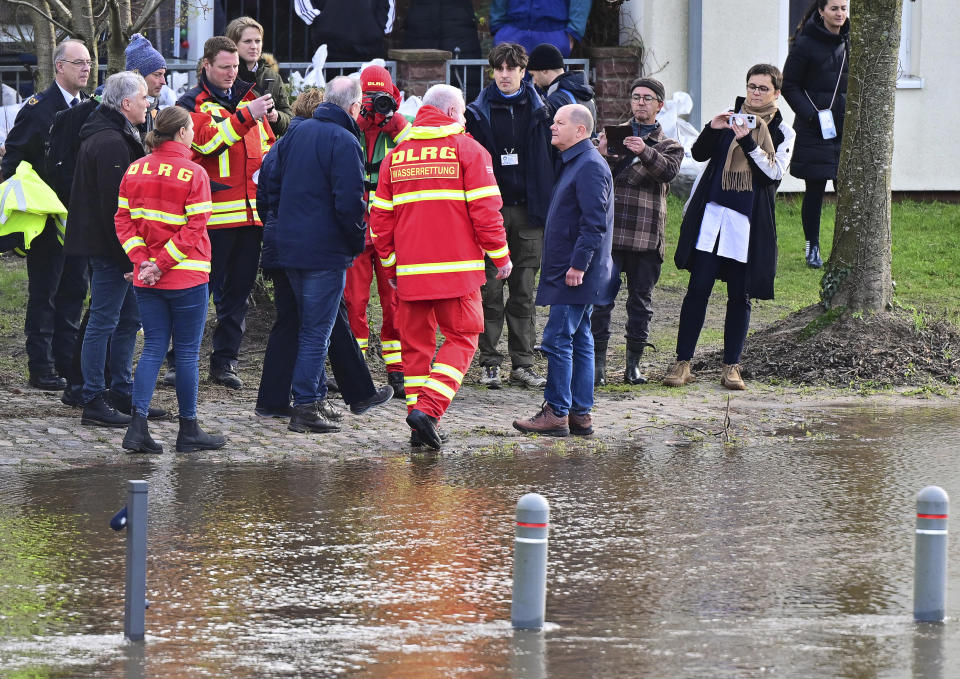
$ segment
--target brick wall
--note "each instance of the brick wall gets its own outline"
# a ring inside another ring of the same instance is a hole
[[[621,47],[593,47],[586,50],[594,75],[593,87],[596,93],[595,101],[597,108],[600,125],[612,125],[625,121],[630,114],[629,95],[629,85],[633,80],[641,75],[641,56],[636,49]]]

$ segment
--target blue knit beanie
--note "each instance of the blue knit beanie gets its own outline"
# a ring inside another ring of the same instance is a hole
[[[135,71],[144,76],[152,73],[160,69],[167,69],[164,57],[154,48],[149,40],[141,34],[134,34],[129,45],[125,50],[126,59],[125,68],[129,71]]]

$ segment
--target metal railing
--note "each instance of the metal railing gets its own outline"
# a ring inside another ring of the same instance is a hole
[[[0,81],[16,90],[25,99],[33,93],[33,80],[31,76],[31,71],[24,66],[12,65],[0,65]],[[360,69],[363,62],[329,62],[324,65],[324,77],[327,82],[340,75],[347,75]],[[173,73],[187,73],[189,77],[188,81],[192,86],[196,81],[196,63],[184,60],[169,58],[167,62],[167,72],[168,76]],[[303,76],[312,64],[308,62],[282,62],[278,64],[283,81],[288,82],[290,74],[295,71],[299,71]],[[392,78],[396,81],[396,61],[387,61],[384,66],[390,73]],[[99,64],[99,79],[101,83],[105,80],[107,67],[105,64]]]

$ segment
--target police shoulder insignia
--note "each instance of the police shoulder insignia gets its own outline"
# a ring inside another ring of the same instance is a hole
[[[27,105],[33,106],[39,102],[39,100],[37,96],[31,96],[31,98],[26,102],[26,106]]]

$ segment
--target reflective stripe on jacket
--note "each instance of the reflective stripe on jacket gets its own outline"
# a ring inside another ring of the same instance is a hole
[[[424,106],[419,111],[407,138],[386,157],[381,167],[377,190],[371,201],[370,228],[378,255],[389,276],[397,278],[399,297],[404,300],[442,299],[463,296],[478,289],[485,281],[485,253],[498,267],[508,262],[509,254],[500,210],[502,203],[495,179],[490,155],[480,144],[464,133],[463,127],[432,106]]]
[[[67,215],[67,211],[52,189],[42,180],[29,162],[23,160],[18,165],[15,174],[0,185],[0,236],[6,241],[5,237],[14,234],[22,234],[23,238],[22,243],[17,237],[15,249],[22,255],[21,247],[25,249],[29,248],[31,241],[43,231],[48,217],[54,218],[58,231],[57,235],[61,245],[63,242]]]
[[[252,117],[246,109],[257,95],[251,84],[237,80],[234,85],[236,94],[247,89],[234,106],[215,96],[208,87],[205,78],[201,77],[197,85],[180,98],[177,104],[191,111],[195,134],[193,144],[194,160],[203,167],[211,179],[213,188],[212,214],[208,224],[209,229],[227,228],[262,223],[256,209],[256,183],[253,176],[259,171],[264,156],[276,139],[270,126]]]
[[[207,224],[212,212],[210,181],[202,166],[190,160],[191,150],[179,143],[171,141],[162,144],[151,154],[131,164],[121,182],[115,223],[118,239],[134,266],[134,274],[138,273],[141,262],[154,261],[164,274],[153,287],[164,289],[184,289],[207,282],[209,278],[211,253]],[[133,284],[143,286],[135,275]]]

